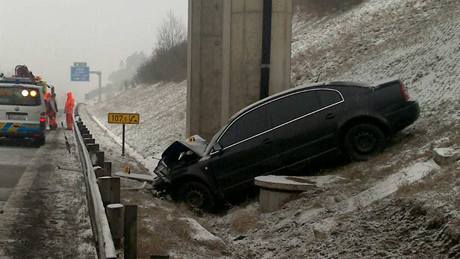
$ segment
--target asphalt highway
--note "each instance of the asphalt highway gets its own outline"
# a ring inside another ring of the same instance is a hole
[[[38,149],[37,147],[33,147],[29,141],[14,141],[0,140],[0,209],[8,199],[27,167],[30,166],[37,153]]]
[[[7,141],[0,144],[0,258],[95,258],[95,252],[90,220],[87,212],[85,180],[76,153],[75,144],[71,143],[72,153],[67,152],[64,134],[72,141],[71,132],[61,128],[56,131],[48,132],[46,144],[40,148],[34,147],[30,141]],[[61,168],[69,168],[73,170],[65,170]]]

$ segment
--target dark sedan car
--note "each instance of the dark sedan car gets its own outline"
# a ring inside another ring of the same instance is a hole
[[[177,141],[165,150],[155,172],[158,176],[156,187],[169,193],[176,199],[185,202],[192,207],[205,208],[213,207],[216,201],[242,193],[253,185],[254,177],[266,174],[276,174],[284,171],[288,168],[306,164],[311,161],[328,155],[345,154],[354,160],[366,160],[382,151],[389,137],[416,121],[419,115],[419,104],[410,100],[407,89],[401,81],[393,80],[374,86],[348,82],[335,82],[294,88],[262,100],[244,109],[233,116],[229,121],[208,143],[196,135],[187,141]]]

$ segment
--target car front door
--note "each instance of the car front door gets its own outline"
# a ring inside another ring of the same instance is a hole
[[[296,92],[278,99],[270,103],[267,107],[269,115],[274,127],[273,133],[274,135],[274,142],[281,148],[280,159],[284,166],[302,165],[309,157],[321,152],[321,147],[317,145],[323,133],[318,126],[322,119],[318,114],[321,105],[316,90],[305,90]]]
[[[236,118],[224,131],[217,141],[221,148],[221,152],[211,152],[211,161],[208,163],[222,192],[227,195],[237,193],[243,189],[253,186],[255,176],[272,171],[280,165],[276,158],[279,150],[273,144],[272,134],[270,131],[271,124],[268,118],[266,107],[262,106],[249,111]]]

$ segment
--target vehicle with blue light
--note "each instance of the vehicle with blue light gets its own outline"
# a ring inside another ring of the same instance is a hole
[[[46,136],[46,109],[43,92],[43,87],[39,85],[34,81],[27,78],[0,78],[0,138],[14,138],[31,139],[35,145],[40,146],[45,144]]]

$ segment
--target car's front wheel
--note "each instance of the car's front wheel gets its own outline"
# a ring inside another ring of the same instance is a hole
[[[352,159],[356,161],[365,161],[379,153],[380,153],[384,150],[386,143],[386,138],[384,132],[378,127],[374,125],[370,124],[359,124],[352,127],[346,132],[344,140],[344,145],[345,151],[349,156]]]
[[[213,208],[215,204],[213,195],[211,193],[208,187],[201,183],[197,182],[189,182],[183,184],[179,189],[177,193],[177,199],[185,203],[192,209],[198,209],[209,210]]]

